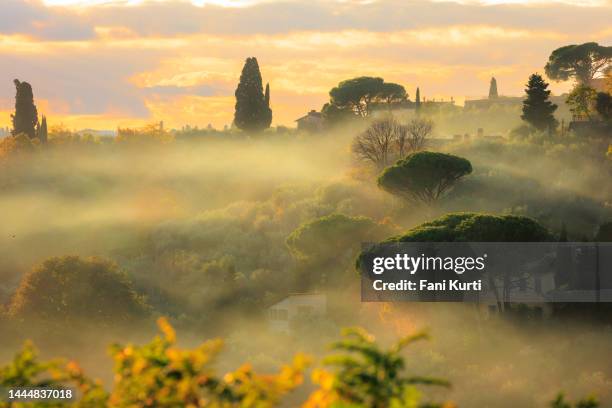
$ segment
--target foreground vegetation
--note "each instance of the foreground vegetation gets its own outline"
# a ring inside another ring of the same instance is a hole
[[[223,344],[220,340],[208,341],[191,350],[177,348],[175,330],[162,318],[157,321],[163,336],[156,336],[150,343],[140,346],[114,344],[109,350],[114,363],[114,383],[111,391],[107,391],[100,381],[89,379],[76,362],[65,363],[58,360],[46,362],[39,361],[36,349],[31,343],[26,343],[10,364],[0,368],[0,390],[21,387],[48,387],[53,388],[72,387],[76,396],[69,402],[0,402],[0,407],[6,408],[67,406],[78,407],[218,407],[263,408],[279,406],[284,396],[303,383],[306,368],[311,364],[311,358],[297,354],[291,364],[283,366],[279,373],[271,375],[258,374],[248,363],[222,376],[217,375],[212,364]],[[430,408],[455,407],[452,403],[439,404],[422,401],[426,398],[418,386],[435,386],[450,387],[451,383],[442,379],[405,374],[405,359],[402,350],[410,344],[427,338],[426,333],[418,333],[399,340],[388,349],[381,348],[376,342],[374,336],[359,328],[344,330],[342,340],[333,344],[331,348],[340,352],[324,359],[323,364],[332,368],[317,368],[312,373],[312,380],[316,387],[301,406],[305,408],[346,407],[361,408],[406,408],[415,407]],[[560,394],[551,404],[551,408],[569,408],[573,406]],[[599,406],[594,398],[578,401],[575,408],[595,408]]]

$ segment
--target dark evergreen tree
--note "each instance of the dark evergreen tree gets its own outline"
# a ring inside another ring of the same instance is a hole
[[[13,128],[12,133],[14,136],[22,133],[26,134],[31,138],[36,138],[36,127],[38,123],[38,116],[37,109],[34,103],[32,88],[30,84],[26,82],[20,82],[17,78],[14,82],[16,89],[15,113],[11,116],[13,124]]]
[[[419,87],[418,86],[416,90],[415,103],[415,107],[417,111],[419,110],[421,106],[420,91]]]
[[[265,128],[269,128],[271,124],[272,120],[272,111],[270,107],[270,90],[269,83],[266,84],[266,85],[264,97],[265,108],[264,112],[265,114],[265,118],[264,122]]]
[[[489,95],[488,98],[490,99],[494,99],[498,98],[498,92],[496,79],[493,77],[492,76],[490,83]]]
[[[549,85],[543,80],[542,76],[536,74],[532,74],[529,79],[526,90],[526,98],[523,102],[522,114],[521,117],[523,120],[539,130],[547,130],[551,131],[556,127],[558,123],[553,114],[558,107],[550,101],[549,98],[551,92],[547,89]]]
[[[272,116],[272,112],[269,106],[269,86],[266,87],[266,95],[264,95],[262,84],[262,78],[256,57],[249,57],[246,61],[241,74],[239,83],[235,93],[236,99],[234,123],[239,129],[250,131],[260,131],[270,126]]]
[[[46,116],[42,115],[42,117],[39,128],[38,133],[38,137],[41,143],[46,143],[48,138],[48,132],[47,125]]]

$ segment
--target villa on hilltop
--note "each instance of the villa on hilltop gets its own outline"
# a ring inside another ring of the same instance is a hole
[[[525,96],[518,96],[514,97],[510,96],[501,96],[498,94],[497,81],[493,76],[490,81],[489,94],[487,98],[469,100],[465,100],[464,109],[469,110],[486,110],[493,106],[498,106],[521,107]],[[559,106],[563,106],[566,102],[566,95],[560,95],[558,96],[550,95],[550,101]]]

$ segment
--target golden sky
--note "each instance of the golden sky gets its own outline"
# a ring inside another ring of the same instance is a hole
[[[292,126],[295,119],[311,109],[319,109],[328,98],[328,90],[342,80],[359,75],[375,75],[404,85],[411,97],[418,85],[424,97],[462,100],[487,94],[489,78],[495,75],[501,95],[520,95],[529,74],[542,71],[550,52],[561,45],[594,41],[608,45],[612,44],[612,0],[466,0],[450,1],[428,0],[19,0],[1,0],[0,5],[0,127],[9,126],[14,102],[14,77],[32,83],[39,112],[47,114],[50,126],[61,122],[74,129],[90,128],[109,129],[163,120],[169,128],[190,125],[222,127],[232,121],[235,89],[245,57],[257,56],[265,82],[270,82],[274,123]],[[570,84],[554,83],[551,87],[556,94],[567,90]]]

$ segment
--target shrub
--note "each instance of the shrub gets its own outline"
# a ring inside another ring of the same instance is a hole
[[[83,259],[76,256],[51,257],[30,272],[23,278],[9,307],[9,314],[22,318],[38,318],[53,321],[74,321],[78,319],[84,322],[89,321],[100,323],[126,322],[146,315],[148,311],[146,304],[133,290],[131,284],[112,262],[98,258]]]
[[[349,250],[356,247],[362,242],[369,239],[373,239],[378,226],[374,221],[366,217],[352,217],[341,214],[331,214],[303,224],[289,235],[286,242],[291,252],[296,258],[306,260],[324,260],[333,259],[344,254]]]
[[[337,367],[334,372],[320,370],[313,372],[313,381],[320,385],[320,389],[314,392],[305,405],[305,408],[347,406],[358,408],[417,407],[419,396],[413,386],[418,385],[431,385],[449,387],[450,383],[443,379],[404,374],[405,362],[400,352],[408,345],[428,337],[425,333],[418,333],[401,339],[386,351],[376,344],[374,336],[359,328],[343,330],[343,339],[331,346],[343,354],[329,356],[323,361],[328,365]],[[427,404],[433,408],[439,405]]]

